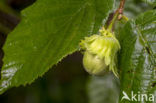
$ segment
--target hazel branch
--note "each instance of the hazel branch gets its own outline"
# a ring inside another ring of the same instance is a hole
[[[119,7],[115,12],[111,21],[110,22],[109,27],[108,25],[108,30],[111,31],[114,25],[116,20],[118,19],[119,20],[123,17],[123,13],[125,2],[127,0],[121,0],[120,3]]]

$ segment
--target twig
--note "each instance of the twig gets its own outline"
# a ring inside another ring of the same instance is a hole
[[[111,30],[113,29],[115,21],[118,19],[119,20],[123,17],[123,13],[124,5],[126,0],[121,0],[120,3],[119,7],[114,14],[112,20],[111,19],[110,23],[108,27],[108,30],[112,31]]]
[[[119,14],[123,14],[124,4],[125,4],[125,0],[121,0],[120,3],[118,10]]]
[[[119,7],[117,11],[119,16],[118,17],[119,21],[122,17],[123,12],[125,1],[126,0],[121,0],[120,3]]]

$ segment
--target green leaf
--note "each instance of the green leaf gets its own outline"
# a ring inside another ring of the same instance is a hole
[[[140,92],[140,94],[146,93],[149,97],[149,94],[153,94],[156,93],[156,84],[155,86],[156,80],[156,68],[155,70],[156,64],[156,38],[155,34],[156,32],[156,11],[148,11],[138,17],[135,21],[128,21],[122,29],[119,35],[120,35],[119,40],[120,40],[121,48],[119,59],[119,63],[121,84],[121,89],[120,100],[118,100],[122,103],[132,103],[132,101],[125,100],[121,101],[122,96],[123,96],[122,92],[125,91],[130,97],[131,99],[131,94],[132,90],[135,94],[139,94],[137,93]],[[146,103],[148,103],[147,100]]]
[[[89,83],[88,81],[87,87],[88,95],[89,103],[117,103],[117,102],[119,98],[119,81],[114,75],[109,73],[110,74],[107,74],[103,76],[99,77],[101,76],[93,76],[89,78]]]
[[[98,29],[102,26],[104,20],[112,9],[114,4],[114,0],[39,0],[28,8],[22,12],[22,18],[23,16],[21,23],[17,27],[8,37],[3,49],[5,54],[3,61],[4,62],[1,73],[2,75],[2,79],[0,82],[0,94],[7,90],[9,88],[16,86],[29,84],[33,82],[36,78],[43,75],[50,68],[57,63],[63,58],[68,55],[78,50],[78,45],[81,39],[82,39],[86,36],[96,33]]]

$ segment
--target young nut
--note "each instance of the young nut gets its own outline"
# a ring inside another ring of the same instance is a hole
[[[105,63],[105,60],[100,58],[96,55],[89,52],[90,51],[85,51],[83,59],[83,64],[85,68],[86,71],[91,74],[96,75],[102,75],[108,72],[108,67]]]
[[[115,75],[116,76],[118,77],[117,69],[116,67],[116,63],[117,53],[120,48],[120,45],[118,41],[114,35],[114,34],[108,31],[101,31],[101,34],[99,35],[93,35],[89,37],[86,37],[84,41],[83,39],[80,44],[80,45],[83,50],[85,50],[83,60],[83,65],[86,71],[90,73],[90,74],[99,75],[107,73],[108,71],[112,71]]]

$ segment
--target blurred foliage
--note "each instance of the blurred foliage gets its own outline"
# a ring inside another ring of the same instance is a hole
[[[9,6],[6,4],[7,3],[3,1],[5,0],[1,0],[0,3],[0,32],[6,34],[7,34],[16,26],[19,21],[19,13],[14,10]]]
[[[134,18],[141,13],[145,12],[145,11],[153,9],[154,8],[149,5],[143,2],[141,1],[143,0],[126,0],[124,8],[124,13],[127,17],[131,19]],[[120,0],[117,0],[116,7],[118,7],[119,3]]]
[[[0,9],[1,11],[11,15],[16,15],[14,16],[18,15],[18,13],[8,5],[7,6],[7,2],[4,0],[0,0]]]
[[[144,2],[149,4],[153,6],[154,7],[156,7],[156,0],[143,0]]]
[[[119,81],[113,74],[109,73],[107,74],[99,77],[93,76],[88,79],[87,87],[87,91],[89,100],[89,103],[117,103],[119,98]]]

